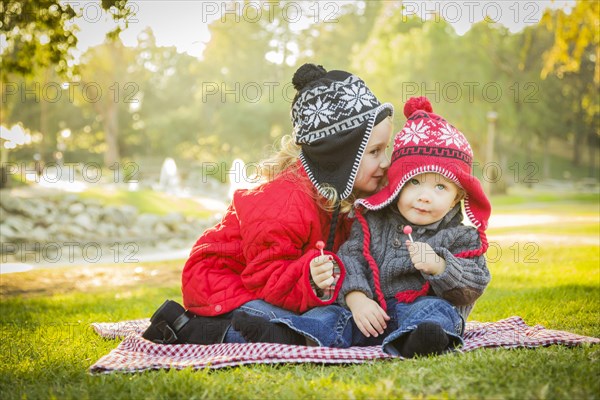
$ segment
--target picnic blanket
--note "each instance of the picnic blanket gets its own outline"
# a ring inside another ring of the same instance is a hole
[[[399,358],[382,352],[380,346],[362,347],[353,347],[345,349],[262,343],[228,343],[209,345],[160,345],[144,339],[140,336],[150,324],[149,319],[142,319],[113,323],[92,323],[92,327],[100,336],[113,339],[125,338],[117,347],[90,367],[90,373],[135,372],[148,370],[193,368],[197,369],[210,368],[214,369],[251,364],[298,363],[311,362],[325,364],[361,363],[370,361]],[[531,348],[556,344],[575,346],[587,343],[600,343],[600,339],[575,334],[563,331],[547,329],[540,325],[529,326],[519,317],[515,316],[495,322],[486,323],[476,322],[467,322],[464,335],[464,346],[459,350],[464,352],[486,347],[516,348],[520,347]]]

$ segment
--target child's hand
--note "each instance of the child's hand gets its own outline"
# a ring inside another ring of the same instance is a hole
[[[334,266],[332,260],[332,256],[328,255],[320,255],[320,256],[313,258],[310,263],[310,271],[313,281],[319,289],[325,289],[329,287],[333,284],[334,280],[333,271],[334,273]]]
[[[446,267],[446,261],[435,252],[428,243],[420,242],[411,242],[407,239],[406,244],[408,248],[410,257],[416,269],[430,275],[438,275],[444,272]]]
[[[351,311],[356,324],[365,337],[369,337],[372,335],[377,338],[379,334],[382,334],[387,327],[386,323],[390,318],[377,302],[367,297],[363,292],[358,291],[348,292],[345,298],[347,304]]]

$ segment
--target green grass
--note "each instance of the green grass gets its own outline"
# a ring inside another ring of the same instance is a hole
[[[121,189],[117,190],[107,190],[104,188],[90,188],[80,194],[80,197],[84,199],[96,199],[104,205],[110,205],[117,206],[125,204],[135,206],[140,213],[147,213],[163,215],[172,212],[178,212],[185,215],[203,218],[207,218],[211,216],[212,212],[206,209],[200,204],[192,199],[184,198],[177,198],[165,193],[150,190],[130,191]]]
[[[90,322],[115,321],[147,317],[167,298],[180,299],[179,276],[183,260],[164,263],[127,264],[38,271],[0,276],[2,293],[0,320],[1,335],[0,354],[0,390],[3,399],[70,398],[132,399],[145,398],[249,399],[339,398],[344,399],[431,398],[558,399],[600,399],[600,345],[569,348],[560,346],[532,349],[482,349],[466,353],[402,361],[382,361],[360,365],[326,366],[315,364],[287,365],[254,365],[219,370],[185,371],[163,371],[134,374],[89,375],[87,371],[90,365],[117,346],[118,341],[99,338],[89,327]],[[501,244],[490,257],[491,283],[471,314],[470,320],[493,321],[516,315],[521,316],[530,325],[540,324],[547,327],[600,338],[600,247],[575,243],[519,242]],[[559,215],[585,216],[594,205],[592,199],[568,199],[562,204],[546,204],[547,209]],[[597,237],[597,223],[569,224],[569,232],[575,236]],[[512,228],[522,233],[532,233],[532,227]],[[518,213],[528,213],[531,209],[521,206]],[[565,203],[577,205],[572,208],[563,207]]]
[[[533,189],[529,189],[522,187],[516,187],[509,189],[509,193],[505,195],[495,195],[492,200],[493,212],[521,212],[525,210],[529,213],[539,213],[561,211],[569,211],[597,215],[600,210],[600,195],[597,193],[577,193],[569,191],[560,191],[556,190],[552,191]]]
[[[557,235],[557,234],[570,236],[581,235],[587,235],[591,236],[595,235],[600,237],[600,228],[598,223],[583,221],[568,221],[562,222],[561,220],[559,228],[547,225],[546,224],[532,225],[526,227],[526,232],[529,234],[535,233],[536,234]],[[488,231],[488,236],[499,235],[507,235],[515,232],[515,227],[504,227],[500,228],[493,228]]]

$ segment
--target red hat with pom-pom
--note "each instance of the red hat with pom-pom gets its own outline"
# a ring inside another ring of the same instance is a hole
[[[415,176],[424,173],[439,173],[465,190],[464,206],[468,217],[477,228],[481,242],[479,248],[464,251],[454,256],[464,258],[470,258],[484,254],[487,250],[488,244],[485,232],[491,212],[491,205],[478,179],[472,175],[472,150],[464,135],[440,116],[433,113],[431,104],[426,97],[416,97],[408,100],[404,108],[404,114],[408,119],[402,130],[395,137],[391,164],[388,173],[388,184],[379,192],[365,199],[360,199],[355,202],[371,210],[380,210],[395,201],[405,183]],[[362,227],[364,235],[363,254],[373,273],[375,292],[381,307],[385,310],[386,306],[379,279],[379,267],[370,252],[370,237],[369,228],[365,218],[361,214],[359,206],[356,216]],[[396,299],[401,302],[411,303],[419,296],[427,295],[430,288],[427,280],[420,290],[410,290],[396,294]]]
[[[466,195],[464,200],[465,208],[468,217],[481,233],[487,228],[491,210],[491,205],[483,190],[480,182],[472,173],[473,152],[467,140],[463,134],[439,115],[434,114],[431,104],[426,97],[415,97],[408,100],[404,107],[404,114],[408,119],[402,130],[395,136],[391,165],[388,171],[388,185],[375,195],[365,199],[359,199],[357,203],[371,210],[378,210],[392,203],[400,192],[404,184],[416,175],[429,172],[438,173],[457,184],[464,189]]]

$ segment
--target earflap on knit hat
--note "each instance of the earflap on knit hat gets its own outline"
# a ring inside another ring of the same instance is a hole
[[[351,195],[359,166],[374,125],[385,117],[393,113],[393,107],[389,103],[381,104],[361,79],[349,72],[337,70],[327,71],[321,66],[310,64],[305,64],[296,71],[292,82],[298,91],[292,104],[291,115],[296,143],[301,146],[300,160],[304,169],[312,183],[323,196],[328,196],[330,188],[335,188],[340,201]]]

